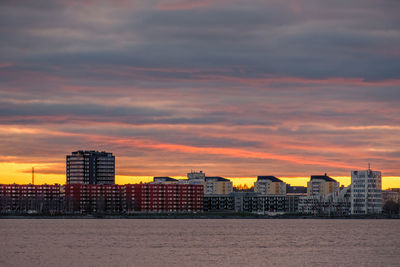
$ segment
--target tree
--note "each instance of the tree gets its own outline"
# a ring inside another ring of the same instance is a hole
[[[392,200],[387,200],[389,201],[386,201],[383,207],[383,213],[390,215],[390,216],[394,214],[398,214],[399,212],[399,204]]]

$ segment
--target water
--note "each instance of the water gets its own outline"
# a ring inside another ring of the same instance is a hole
[[[308,220],[296,219],[292,220],[230,219],[209,220],[205,219],[130,219],[90,219],[86,220],[70,219],[24,219],[10,220],[0,220],[0,266],[207,266],[211,265],[224,266],[344,266],[400,266],[400,220]]]

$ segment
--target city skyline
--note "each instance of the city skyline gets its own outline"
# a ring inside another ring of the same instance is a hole
[[[115,183],[121,185],[125,184],[146,183],[153,181],[154,176],[125,176],[115,175]],[[68,183],[68,175],[64,174],[56,177],[39,177],[35,176],[35,184],[64,184]],[[254,176],[256,177],[231,177],[223,176],[232,181],[234,187],[248,186],[250,189],[258,179],[259,175]],[[296,177],[280,177],[284,182],[293,186],[307,186],[307,182],[315,173],[308,176]],[[6,182],[2,184],[9,184],[13,183],[22,184],[27,184],[32,182],[34,178],[34,173],[37,173],[37,168],[35,171],[33,166],[30,170],[32,176],[25,175],[21,178],[15,179],[10,182]],[[387,178],[382,180],[382,185],[383,189],[400,187],[400,185],[398,177],[385,177]],[[112,152],[88,150],[79,150],[71,153],[79,157],[79,155],[100,154],[109,155],[113,157],[112,161],[115,162],[114,156],[112,156]],[[351,177],[335,176],[330,175],[339,182],[342,186],[349,186],[351,182]],[[188,176],[178,175],[169,175],[164,173],[163,176],[166,176],[177,179],[186,179]],[[66,155],[67,161],[65,165],[68,174],[68,163],[70,155]],[[368,163],[368,169],[370,169],[370,163]],[[190,172],[197,171],[192,169],[191,168]],[[89,176],[89,174],[85,174],[85,177]],[[198,171],[203,172],[203,169]],[[271,173],[267,174],[271,176]]]
[[[323,3],[315,0],[297,1],[188,1],[184,0],[162,1],[103,1],[82,3],[78,1],[46,1],[2,1],[0,12],[1,32],[0,90],[0,183],[26,183],[30,181],[31,168],[35,166],[37,181],[51,183],[65,181],[65,154],[82,149],[112,151],[116,156],[116,182],[121,183],[165,175],[183,177],[189,169],[203,170],[210,174],[228,177],[255,177],[259,175],[275,175],[294,185],[305,184],[310,175],[327,173],[343,184],[350,184],[350,170],[365,169],[370,161],[372,168],[382,171],[384,188],[400,186],[400,65],[399,4],[393,1],[376,4],[375,0]],[[256,178],[237,178],[232,181],[237,184]]]

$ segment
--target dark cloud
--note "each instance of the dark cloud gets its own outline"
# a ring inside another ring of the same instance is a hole
[[[196,6],[184,1],[180,5],[156,1],[92,2],[44,1],[1,1],[0,6],[0,123],[1,149],[3,156],[13,155],[22,159],[27,153],[42,160],[52,154],[61,159],[69,151],[87,146],[95,149],[116,151],[122,155],[123,174],[127,174],[130,168],[163,172],[169,170],[183,170],[188,165],[207,167],[217,175],[219,167],[231,175],[254,174],[261,172],[297,175],[299,171],[335,171],[344,174],[348,165],[363,166],[365,160],[372,160],[392,173],[398,172],[398,152],[392,149],[399,144],[400,111],[397,104],[400,100],[400,3],[396,1],[377,2],[372,0],[304,1],[209,1]],[[203,152],[197,148],[210,148],[210,153]],[[256,153],[270,153],[256,157]]]

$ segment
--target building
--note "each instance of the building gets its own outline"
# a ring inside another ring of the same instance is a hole
[[[205,177],[205,183],[204,194],[208,195],[209,194],[218,194],[222,195],[225,194],[229,194],[233,192],[233,186],[232,182],[228,179],[221,177]]]
[[[51,185],[45,184],[41,185],[25,184],[21,185],[17,184],[0,184],[0,213],[12,213],[23,214],[32,213],[53,214],[63,212],[64,209],[62,189],[59,184]]]
[[[285,195],[286,193],[286,187],[287,189],[286,183],[279,179],[274,176],[259,176],[258,175],[257,180],[254,184],[254,192],[258,193],[262,195]]]
[[[382,202],[383,206],[387,201],[392,201],[396,203],[400,203],[400,190],[396,190],[399,188],[395,188],[387,190],[382,190]]]
[[[265,214],[292,213],[296,213],[298,209],[298,196],[274,195],[263,195],[253,192],[234,192],[227,195],[204,195],[204,211],[209,211],[224,212],[228,211],[235,212],[243,212]]]
[[[337,191],[339,187],[339,183],[335,180],[330,177],[325,173],[325,175],[312,175],[309,182],[307,184],[307,196],[324,196],[330,194],[331,194]]]
[[[107,185],[97,185],[71,184],[65,186],[65,193],[66,211],[70,213],[101,213],[118,214],[138,212],[199,212],[203,211],[203,185],[177,184],[151,183],[145,184]]]
[[[208,195],[210,194],[214,195],[229,194],[233,192],[233,186],[232,182],[228,179],[222,177],[216,176],[206,176],[204,172],[200,171],[201,172],[197,172],[191,171],[191,172],[187,174],[188,180],[181,180],[182,183],[186,183],[196,185],[203,185],[204,189],[204,194]]]
[[[220,212],[229,211],[231,212],[235,210],[234,195],[232,194],[224,194],[222,195],[205,195],[204,198],[204,205],[203,207],[204,211],[215,211]]]
[[[381,179],[382,179],[380,171],[373,171],[369,168],[368,170],[351,171],[351,214],[378,214],[382,212],[382,196]]]
[[[188,180],[192,182],[203,182],[205,179],[205,173],[202,171],[201,170],[198,172],[192,170],[190,173],[187,173]]]
[[[66,156],[66,168],[67,184],[115,184],[115,157],[112,153],[95,151],[76,151]]]
[[[304,214],[322,215],[339,216],[345,216],[350,215],[351,201],[351,186],[345,187],[342,186],[332,193],[324,195],[318,195],[304,196],[299,198],[298,208],[298,212]]]
[[[287,184],[286,189],[286,194],[289,195],[307,196],[307,187],[301,186],[292,186],[289,184]]]
[[[67,184],[65,187],[65,213],[101,213],[116,214],[123,213],[126,209],[126,195],[123,186],[113,184],[109,185],[77,184]]]
[[[148,184],[129,184],[124,186],[127,203],[127,212],[139,211],[144,212],[199,212],[203,211],[203,204],[204,190],[202,185],[180,184],[159,184],[152,183]]]
[[[179,180],[169,177],[153,177],[153,182],[150,183],[157,184],[175,184],[179,183]]]

